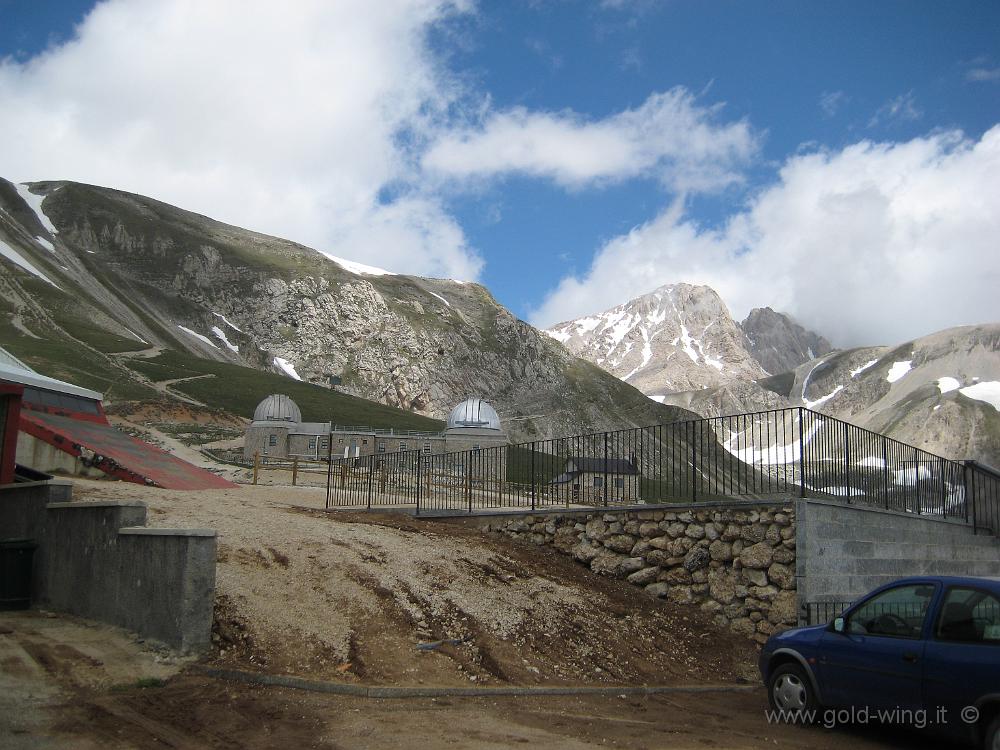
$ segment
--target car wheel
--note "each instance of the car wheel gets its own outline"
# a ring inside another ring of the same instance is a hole
[[[772,708],[780,712],[782,720],[794,723],[807,723],[815,718],[809,714],[815,711],[817,704],[816,696],[812,684],[802,667],[796,664],[787,663],[776,668],[770,678],[768,689],[769,702]]]
[[[991,722],[986,731],[984,737],[983,746],[984,750],[1000,750],[1000,715]]]

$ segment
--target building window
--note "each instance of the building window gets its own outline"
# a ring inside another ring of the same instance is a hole
[[[363,439],[362,441],[362,445],[368,445],[368,441],[367,439]]]
[[[308,444],[308,450],[312,451],[316,449],[316,439],[314,438],[310,438]]]
[[[338,441],[339,444],[344,444],[344,440],[343,438],[339,438]]]
[[[624,488],[624,478],[616,478],[615,481],[615,487],[620,489]]]
[[[431,447],[430,443],[425,443],[423,447],[423,451],[426,455],[427,454],[431,453]]]
[[[406,442],[404,441],[400,441],[399,446],[399,450],[401,451],[405,451],[406,449]]]
[[[426,468],[430,468],[431,462],[430,458],[425,458],[424,461],[424,467]]]
[[[383,453],[386,451],[386,443],[384,442],[379,442],[378,445],[378,452]]]
[[[269,436],[269,446],[277,446],[277,436],[273,434]]]
[[[328,448],[329,446],[329,438],[324,437],[320,439],[320,448]]]
[[[594,476],[593,481],[593,488],[599,488],[603,487],[603,477]]]

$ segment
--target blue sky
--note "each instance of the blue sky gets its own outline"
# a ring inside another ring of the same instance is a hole
[[[480,280],[517,315],[541,325],[603,309],[673,280],[713,284],[740,318],[754,305],[785,309],[841,344],[890,343],[951,325],[1000,319],[993,291],[998,280],[996,127],[1000,120],[1000,4],[989,2],[632,2],[387,0],[375,10],[360,2],[297,4],[298,18],[272,17],[267,4],[110,1],[88,18],[93,3],[0,1],[0,95],[16,113],[0,136],[28,141],[31,147],[0,158],[0,174],[16,180],[71,178],[135,190],[241,225],[289,237],[340,256],[393,270]],[[930,313],[925,301],[932,291],[941,301]]]

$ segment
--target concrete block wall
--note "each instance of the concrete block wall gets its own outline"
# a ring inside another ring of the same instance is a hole
[[[32,602],[36,605],[118,625],[185,653],[200,652],[210,645],[215,589],[216,536],[215,530],[145,529],[147,509],[143,502],[69,502],[71,484],[57,481],[0,487],[0,538],[32,538],[38,545],[34,561]]]
[[[854,601],[877,586],[901,577],[919,575],[949,575],[1000,576],[1000,540],[989,534],[974,534],[971,526],[961,522],[842,503],[806,499],[797,501],[797,531],[796,578],[800,603],[828,601]]]

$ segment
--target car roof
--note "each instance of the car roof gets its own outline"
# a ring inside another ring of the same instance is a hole
[[[991,589],[1000,589],[1000,577],[953,576],[939,576],[930,575],[926,576],[914,576],[897,579],[885,586],[909,583],[922,583],[939,582],[944,584],[959,585],[984,586]]]

